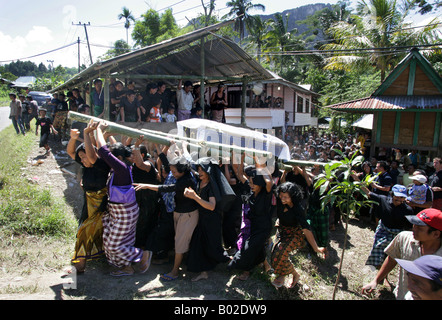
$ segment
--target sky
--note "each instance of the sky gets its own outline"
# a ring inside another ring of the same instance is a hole
[[[0,64],[6,64],[19,59],[23,61],[31,61],[37,64],[70,67],[78,67],[78,50],[77,39],[80,38],[80,64],[90,65],[89,51],[86,44],[85,23],[89,40],[93,62],[113,46],[115,41],[121,39],[126,40],[126,30],[124,26],[124,19],[119,20],[118,16],[122,11],[123,6],[127,7],[138,20],[149,8],[156,9],[160,14],[170,7],[178,24],[183,27],[188,21],[204,11],[199,0],[92,0],[59,0],[55,1],[44,0],[34,1],[16,0],[14,1],[1,1],[0,10],[3,14],[0,17]],[[338,0],[321,1],[317,0],[254,0],[253,3],[263,4],[266,8],[265,12],[257,11],[251,14],[271,14],[313,3],[325,3],[336,4]],[[220,18],[228,12],[225,0],[216,0],[216,13]],[[129,30],[129,44],[133,45],[130,35],[133,25]]]

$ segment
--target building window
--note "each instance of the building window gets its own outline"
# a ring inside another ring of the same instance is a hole
[[[306,99],[306,106],[305,113],[309,113],[310,111],[310,100],[308,99]]]
[[[297,99],[297,111],[298,113],[302,113],[303,111],[303,105],[304,99],[302,97],[298,96]]]

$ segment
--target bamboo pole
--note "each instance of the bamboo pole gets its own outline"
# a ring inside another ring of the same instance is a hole
[[[145,139],[153,143],[170,146],[171,141],[182,140],[180,141],[185,141],[192,147],[197,148],[199,152],[201,149],[206,150],[208,149],[220,151],[220,157],[223,151],[234,151],[240,153],[244,152],[248,153],[252,156],[262,156],[268,158],[273,158],[273,153],[250,148],[241,147],[234,145],[227,145],[213,142],[203,141],[187,137],[179,136],[175,134],[168,133],[147,129],[136,129],[113,122],[109,122],[106,131],[130,137],[136,139],[143,135]],[[313,166],[315,165],[324,166],[328,163],[309,161],[297,160],[293,159],[289,160],[283,160],[279,159],[278,161],[286,170],[290,166]],[[81,122],[88,123],[92,120],[97,121],[95,122],[103,121],[103,119],[76,112],[69,111],[68,115],[68,119]]]

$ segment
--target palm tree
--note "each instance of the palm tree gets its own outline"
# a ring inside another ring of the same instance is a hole
[[[424,28],[420,29],[410,29],[411,24],[406,22],[406,18],[409,12],[407,10],[401,11],[395,0],[361,0],[358,4],[357,11],[358,15],[354,17],[354,24],[342,21],[335,24],[328,30],[333,36],[335,41],[322,47],[325,50],[355,50],[353,51],[346,51],[347,54],[341,53],[329,58],[326,68],[331,69],[340,69],[347,70],[356,66],[373,66],[381,71],[381,81],[384,80],[387,72],[398,63],[405,53],[401,54],[395,47],[416,45],[430,42],[431,37],[434,36],[434,32],[437,25],[430,26],[430,24]],[[366,50],[363,54],[360,49]]]
[[[252,9],[265,11],[265,6],[261,4],[252,4],[250,0],[232,0],[228,2],[227,1],[226,6],[231,8],[230,11],[222,18],[230,18],[239,17],[235,22],[235,26],[234,27],[235,31],[239,32],[240,40],[240,44],[244,36],[245,32],[245,28],[249,26],[251,20],[251,16],[249,13]]]
[[[295,38],[295,34],[299,31],[295,28],[289,31],[288,25],[289,17],[288,13],[285,17],[280,13],[276,13],[273,19],[270,19],[269,24],[269,30],[266,34],[266,38],[268,41],[268,47],[272,48],[270,51],[276,52],[279,57],[277,64],[279,64],[280,72],[281,74],[283,72],[283,68],[289,66],[291,58],[286,55],[283,51],[297,50],[301,50],[305,48],[301,41]]]
[[[130,21],[135,22],[135,19],[131,12],[127,7],[123,7],[122,10],[124,11],[118,15],[118,19],[120,20],[123,18],[125,19],[125,23],[124,26],[126,29],[126,34],[127,42],[128,44],[128,30],[130,27]]]
[[[250,33],[246,38],[247,45],[246,49],[256,49],[256,53],[258,62],[261,63],[261,58],[263,47],[265,47],[267,42],[267,38],[266,34],[268,30],[270,20],[263,20],[260,16],[252,16],[250,21],[249,28]]]

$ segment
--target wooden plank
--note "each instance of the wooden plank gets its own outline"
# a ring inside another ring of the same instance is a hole
[[[383,111],[379,111],[381,112],[378,112],[377,122],[376,133],[376,143],[380,143],[381,136],[382,130],[382,125]]]
[[[398,144],[403,145],[413,145],[413,139],[415,124],[415,114],[417,113],[411,112],[404,112],[401,116],[400,132],[398,142]]]
[[[439,143],[439,138],[441,134],[441,119],[442,113],[437,111],[436,118],[434,133],[433,142],[433,147],[438,147]]]
[[[413,140],[413,144],[415,147],[418,143],[419,130],[419,126],[421,115],[421,113],[417,111],[415,116],[414,129]]]
[[[408,80],[408,84],[407,95],[413,95],[415,82],[416,76],[416,59],[412,59],[410,62],[410,67]]]
[[[401,112],[397,112],[396,115],[396,117],[394,129],[394,136],[393,143],[396,144],[398,143],[399,136],[400,130],[400,126],[401,114],[402,114]]]

